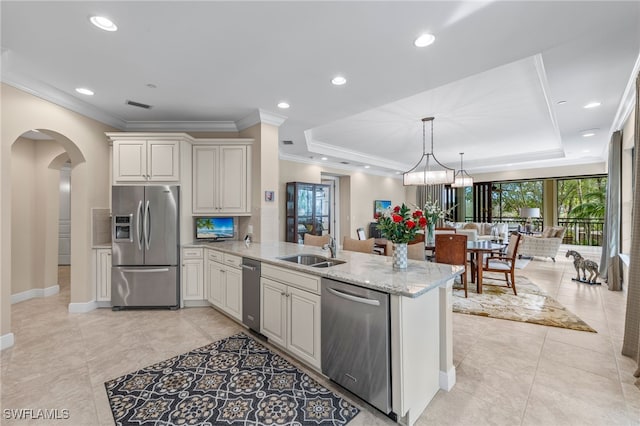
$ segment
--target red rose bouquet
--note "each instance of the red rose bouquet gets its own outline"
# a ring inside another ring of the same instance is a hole
[[[395,243],[407,243],[415,238],[417,230],[425,227],[427,221],[423,214],[422,210],[411,211],[403,202],[402,206],[397,206],[388,209],[378,216],[378,223],[377,227],[381,232],[383,237]]]

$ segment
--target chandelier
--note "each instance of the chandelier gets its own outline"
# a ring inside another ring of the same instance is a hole
[[[434,117],[427,117],[422,119],[423,127],[423,145],[422,156],[417,164],[410,170],[403,174],[403,185],[426,185],[449,184],[454,182],[455,170],[445,166],[437,160],[433,152],[433,125]],[[426,153],[426,132],[425,130],[426,122],[430,122],[431,128],[431,151]]]
[[[473,179],[463,168],[463,157],[462,159],[464,153],[460,153],[461,159],[461,166],[459,171],[455,175],[455,181],[450,185],[453,187],[468,187],[473,186]]]

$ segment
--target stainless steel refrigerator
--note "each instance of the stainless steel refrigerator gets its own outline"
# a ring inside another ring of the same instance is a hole
[[[179,186],[160,185],[158,186],[112,186],[112,256],[111,301],[114,309],[129,307],[160,307],[179,308],[179,210]]]

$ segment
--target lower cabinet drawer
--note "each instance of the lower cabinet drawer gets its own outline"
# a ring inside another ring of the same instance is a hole
[[[269,278],[305,290],[320,294],[320,277],[306,274],[301,272],[291,270],[263,263],[261,270],[261,276]]]

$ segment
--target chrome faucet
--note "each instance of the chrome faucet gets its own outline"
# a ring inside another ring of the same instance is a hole
[[[333,236],[329,236],[329,243],[324,246],[323,249],[329,249],[330,251],[330,256],[331,258],[335,258],[337,254],[338,249],[336,241],[334,237]]]

